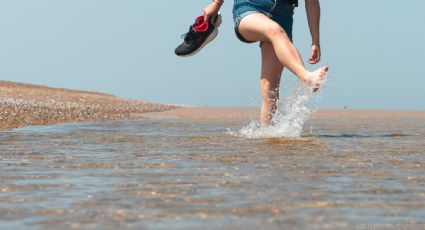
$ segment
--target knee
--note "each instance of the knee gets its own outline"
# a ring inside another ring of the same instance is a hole
[[[282,27],[280,25],[276,23],[272,23],[272,24],[268,26],[267,31],[267,35],[271,41],[276,38],[280,38],[282,36],[286,34]]]

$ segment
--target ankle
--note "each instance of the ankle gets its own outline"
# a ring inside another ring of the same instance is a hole
[[[302,81],[304,82],[309,80],[311,75],[311,72],[310,72],[306,70],[304,70],[300,75],[299,73],[298,78]]]

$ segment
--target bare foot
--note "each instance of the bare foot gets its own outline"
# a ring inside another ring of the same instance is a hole
[[[325,78],[325,74],[327,73],[329,69],[328,66],[324,66],[314,71],[309,73],[307,78],[306,79],[302,79],[302,81],[306,86],[308,88],[314,92],[315,92],[319,89]]]

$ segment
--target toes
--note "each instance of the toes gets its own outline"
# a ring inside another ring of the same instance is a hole
[[[326,66],[323,68],[324,72],[328,72],[329,71],[329,67],[327,66]]]
[[[322,68],[320,72],[320,76],[322,77],[328,72],[329,68],[330,67],[326,66]]]

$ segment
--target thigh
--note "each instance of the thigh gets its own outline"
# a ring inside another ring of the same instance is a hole
[[[267,81],[270,87],[269,91],[270,90],[273,90],[279,87],[281,77],[283,70],[283,66],[277,57],[273,47],[271,43],[269,42],[264,42],[261,47],[262,61],[261,75],[261,79]]]
[[[280,25],[265,15],[261,13],[252,13],[242,18],[237,29],[239,33],[243,36],[243,38],[249,41],[269,41],[272,34],[276,32],[285,32]]]

